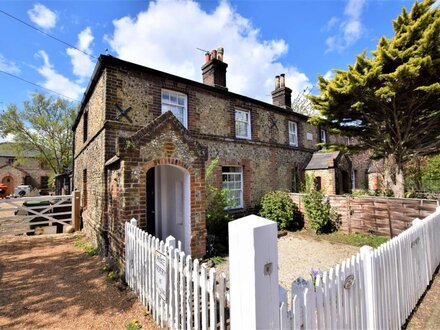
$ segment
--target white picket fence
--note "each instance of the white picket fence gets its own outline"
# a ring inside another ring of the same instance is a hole
[[[290,308],[285,297],[280,305],[280,321],[281,329],[400,329],[406,321],[429,284],[436,269],[440,263],[440,246],[438,241],[440,236],[440,207],[436,212],[422,220],[417,219],[413,221],[413,226],[402,233],[374,250],[369,247],[363,247],[359,253],[332,268],[327,272],[317,276],[315,285],[307,281],[297,281],[292,284],[292,299]]]
[[[226,329],[228,324],[229,293],[226,288],[226,278],[224,272],[217,277],[215,268],[207,268],[205,263],[200,265],[197,259],[193,260],[178,248],[175,248],[175,239],[168,239],[166,243],[138,228],[136,219],[132,219],[130,223],[126,221],[125,228],[125,272],[126,280],[130,288],[136,292],[140,300],[152,315],[157,324],[162,327],[167,327],[171,329]],[[163,298],[161,287],[157,285],[155,257],[158,250],[166,256],[167,264],[166,291]]]

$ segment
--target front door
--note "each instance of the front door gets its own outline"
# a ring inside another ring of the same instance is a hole
[[[146,175],[146,204],[147,232],[156,236],[156,229],[155,222],[156,224],[155,207],[156,200],[155,197],[155,167],[149,169]]]
[[[159,239],[164,240],[170,235],[182,243],[182,250],[189,254],[190,250],[190,234],[191,230],[190,221],[190,175],[186,170],[177,166],[169,165],[160,165],[147,171],[146,178],[146,198],[147,231]]]

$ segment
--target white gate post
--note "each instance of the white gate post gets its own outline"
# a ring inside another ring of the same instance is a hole
[[[277,238],[277,223],[255,215],[251,215],[229,223],[229,261],[230,279],[231,329],[279,329],[279,296]]]
[[[363,264],[364,276],[365,297],[366,315],[366,326],[368,330],[376,329],[376,316],[375,305],[374,278],[374,256],[373,251],[375,250],[371,247],[366,245],[361,247],[360,251]]]

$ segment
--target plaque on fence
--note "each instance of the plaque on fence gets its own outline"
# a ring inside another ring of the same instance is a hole
[[[167,264],[167,259],[166,255],[161,252],[157,250],[156,249],[155,258],[155,283],[157,291],[159,296],[162,300],[166,301],[167,297],[167,280],[168,276],[167,271],[168,271]]]

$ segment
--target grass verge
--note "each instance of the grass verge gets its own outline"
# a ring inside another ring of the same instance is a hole
[[[296,233],[306,236],[313,237],[314,239],[330,241],[330,242],[337,243],[345,244],[360,247],[366,245],[376,248],[390,239],[386,237],[370,234],[360,234],[356,233],[350,234],[348,233],[336,232],[328,234],[316,234],[313,230],[309,229],[304,229]]]

